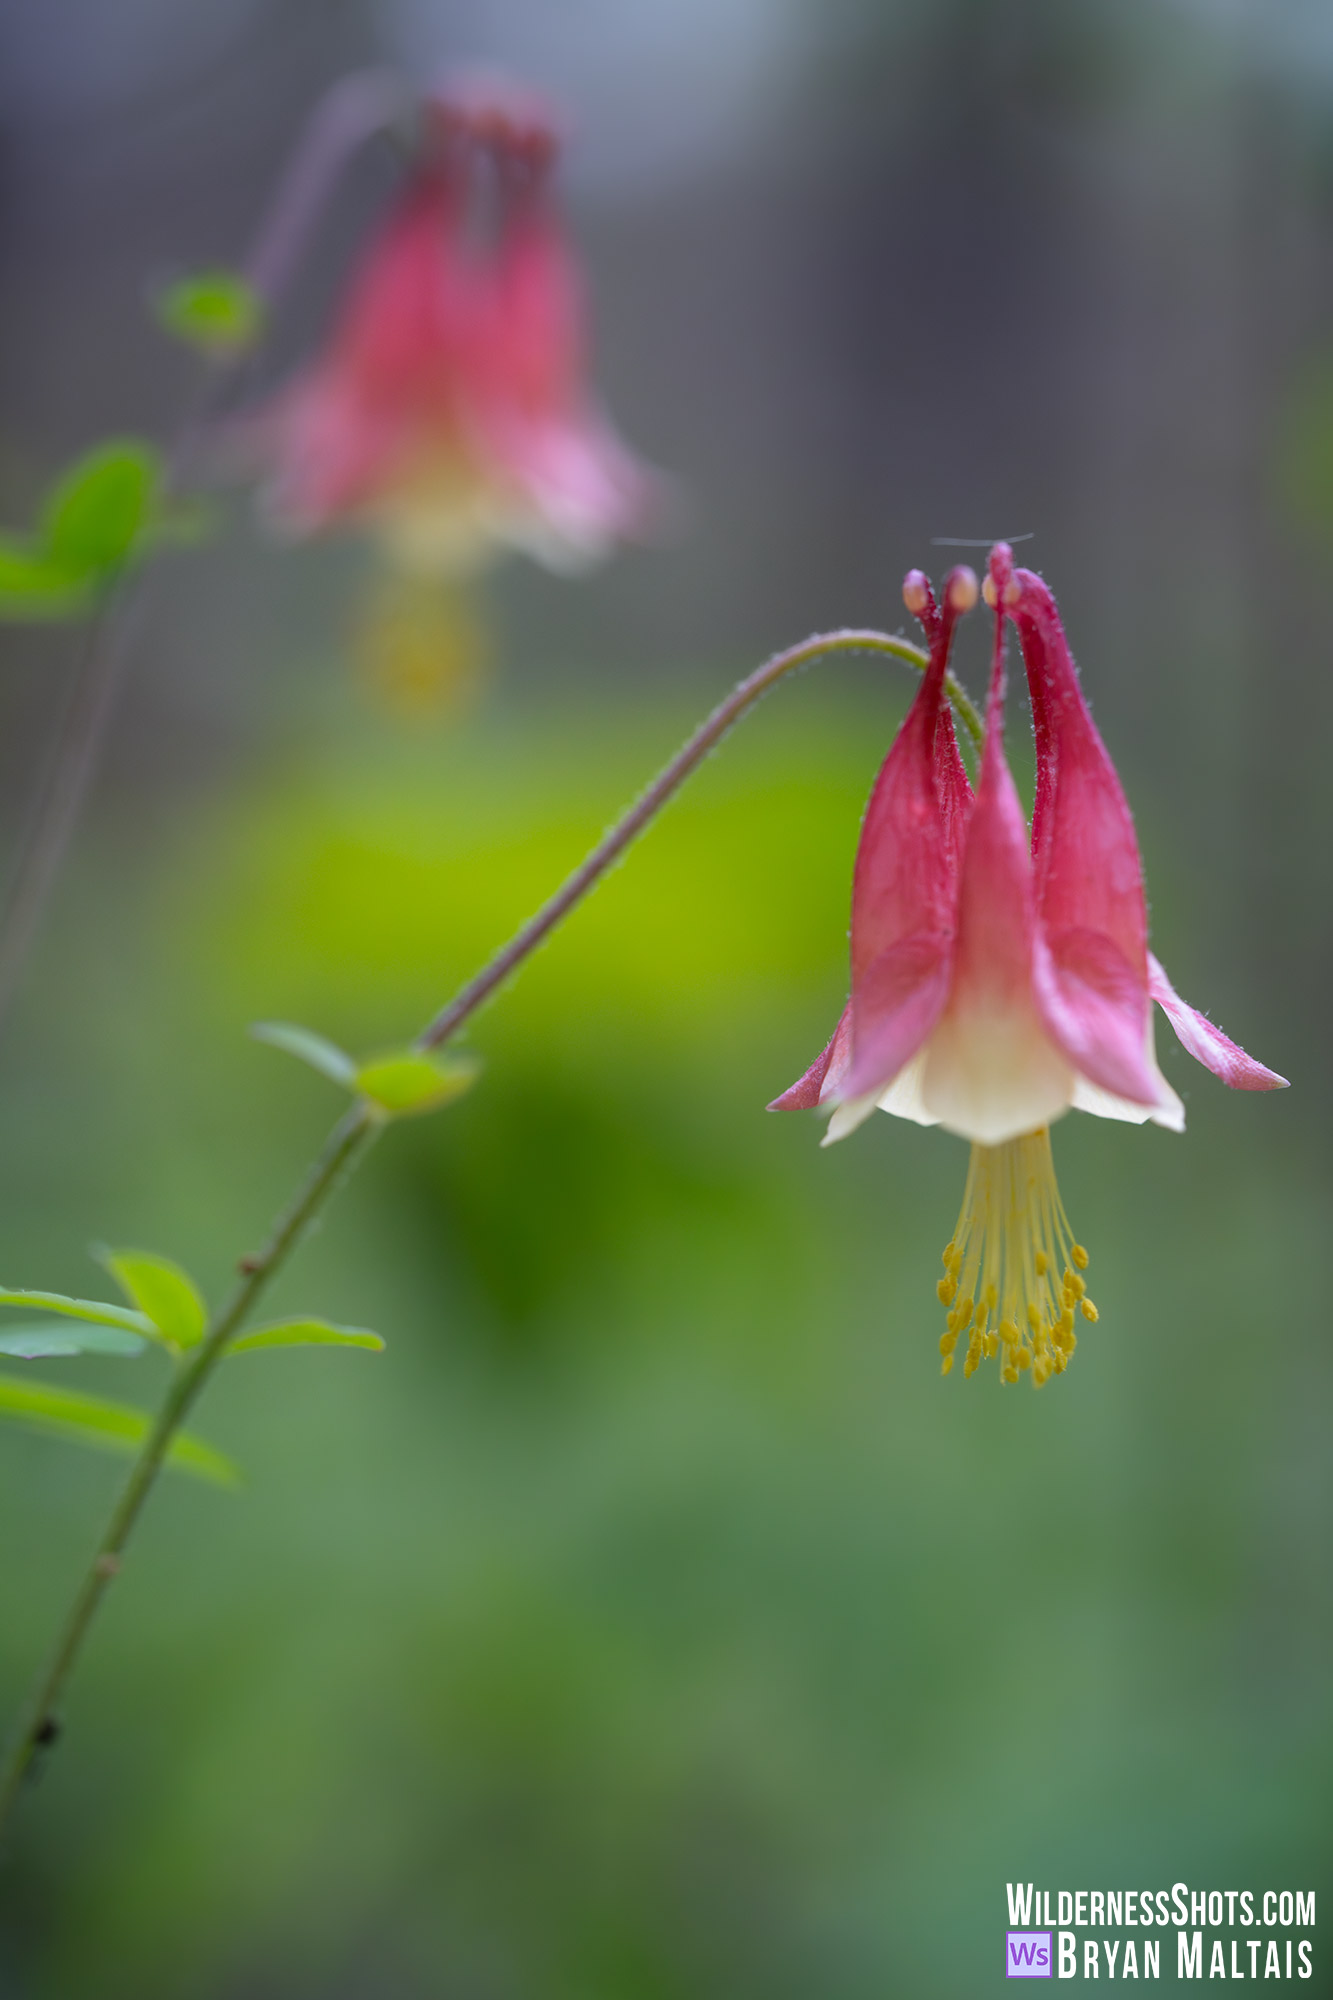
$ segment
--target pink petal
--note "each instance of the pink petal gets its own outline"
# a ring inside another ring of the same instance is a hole
[[[849,1000],[829,1043],[800,1079],[767,1106],[768,1110],[806,1109],[815,1107],[834,1091],[849,1065],[851,1044],[851,1005]]]
[[[943,1010],[949,995],[953,938],[951,932],[921,933],[891,945],[862,973],[854,988],[852,1003],[854,1060],[837,1093],[841,1099],[857,1098],[886,1087],[926,1040]]]
[[[1156,1106],[1162,1094],[1159,1079],[1147,1058],[1148,1003],[1145,991],[1129,962],[1107,934],[1077,926],[1040,940],[1036,964],[1036,984],[1039,1006],[1048,1031],[1078,1072],[1106,1092],[1146,1106]]]
[[[1049,935],[1075,928],[1103,933],[1118,949],[1146,993],[1146,915],[1140,858],[1133,822],[1120,782],[1084,700],[1053,596],[1036,574],[1022,568],[1013,572],[1019,595],[1009,608],[1020,635],[1032,702],[1037,755],[1037,784],[1032,827],[1032,852],[1038,915]]]
[[[1005,756],[1003,740],[1004,667],[1001,632],[997,629],[984,751],[975,801],[967,827],[958,886],[957,930],[948,1003],[927,1050],[922,1090],[925,1107],[945,1125],[983,1143],[997,1143],[1057,1114],[1068,1104],[1074,1078],[1060,1051],[1050,1045],[1033,986],[1037,931],[1026,822]]]
[[[1192,1056],[1232,1088],[1248,1090],[1268,1090],[1289,1087],[1287,1080],[1256,1061],[1203,1015],[1183,1001],[1174,991],[1159,961],[1149,954],[1149,990],[1152,998],[1160,1004],[1181,1043]]]
[[[889,1081],[925,1038],[947,998],[949,948],[953,931],[959,844],[970,792],[951,724],[944,726],[942,689],[948,650],[948,631],[936,635],[927,672],[879,774],[866,810],[854,871],[851,939],[854,1064],[843,1094],[859,1095]]]
[[[997,702],[992,701],[976,797],[966,831],[957,895],[957,938],[954,973],[955,1003],[1007,1007],[1031,1000],[1035,919],[1026,823],[1003,749],[1002,712]]]
[[[954,894],[960,849],[973,797],[942,688],[948,653],[948,633],[932,630],[932,661],[876,780],[864,818],[854,872],[852,927],[852,997],[828,1046],[801,1079],[771,1104],[772,1109],[804,1108],[848,1096],[853,1022],[857,1048],[855,1089],[858,1096],[887,1085],[925,1040],[947,997]]]

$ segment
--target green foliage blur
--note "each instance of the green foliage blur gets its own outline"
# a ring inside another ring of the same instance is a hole
[[[31,1800],[4,1891],[11,1959],[32,1994],[482,1992],[556,1999],[976,1992],[991,1975],[1005,1878],[1171,1881],[1306,1880],[1324,1838],[1327,1588],[1319,1517],[1325,1354],[1307,1245],[1319,1214],[1284,1100],[1231,1097],[1164,1043],[1163,1060],[1191,1108],[1186,1138],[1070,1117],[1055,1136],[1065,1202],[1091,1250],[1102,1317],[1067,1375],[1040,1393],[939,1377],[934,1281],[963,1185],[962,1143],[885,1119],[826,1153],[815,1120],[762,1110],[820,1046],[843,998],[847,885],[861,802],[908,690],[831,668],[774,696],[474,1028],[485,1075],[446,1113],[394,1127],[274,1296],[377,1327],[386,1355],[260,1354],[211,1390],[205,1431],[248,1471],[239,1497],[176,1483],[157,1498],[69,1705],[69,1734]],[[242,792],[204,801],[167,854],[122,840],[83,860],[36,1034],[43,1090],[14,1088],[3,1171],[10,1280],[85,1283],[78,1243],[98,1230],[165,1245],[214,1289],[263,1224],[331,1117],[330,1084],[244,1036],[266,1008],[361,1048],[418,1024],[564,873],[702,707],[702,698],[509,705],[461,729],[407,733],[348,704],[315,735],[261,757]],[[102,1463],[11,1433],[0,1450],[4,1697],[12,1702],[113,1487]],[[67,1364],[96,1388],[161,1384],[152,1356]],[[1178,969],[1189,933],[1157,941]]]

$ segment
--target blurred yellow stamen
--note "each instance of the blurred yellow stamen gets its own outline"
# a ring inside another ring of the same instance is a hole
[[[1065,1369],[1076,1346],[1075,1311],[1092,1323],[1099,1317],[1081,1274],[1089,1265],[1088,1251],[1075,1241],[1056,1186],[1048,1129],[1044,1128],[997,1147],[973,1146],[959,1222],[942,1259],[947,1275],[936,1287],[942,1304],[952,1305],[940,1343],[944,1374],[949,1373],[960,1334],[969,1334],[963,1373],[968,1378],[983,1361],[1001,1354],[1000,1380],[1015,1383],[1028,1371],[1036,1388]]]

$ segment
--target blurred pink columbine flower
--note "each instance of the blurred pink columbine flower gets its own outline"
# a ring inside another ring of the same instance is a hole
[[[977,578],[964,567],[950,573],[938,608],[925,576],[910,572],[903,593],[930,640],[929,668],[872,790],[855,865],[851,937],[852,995],[830,1044],[772,1109],[834,1105],[826,1143],[847,1134],[877,1107],[922,1124],[939,1124],[973,1142],[966,1191],[937,1291],[948,1315],[940,1346],[946,1375],[966,1334],[965,1375],[999,1352],[1004,1383],[1028,1371],[1037,1386],[1065,1368],[1075,1345],[1075,1316],[1098,1317],[1086,1288],[1087,1252],[1075,1241],[1055,1183],[1048,1124],[1068,1109],[1183,1130],[1184,1107],[1155,1062],[1151,1002],[1160,1004],[1186,1049],[1232,1088],[1270,1090],[1284,1083],[1177,996],[1148,946],[1139,846],[1120,783],[1083,698],[1053,597],[1039,576],[1014,567],[1008,546],[993,549],[984,591],[997,616],[984,745],[974,796],[958,750],[944,683],[955,620],[976,602]],[[1036,736],[1037,780],[1031,842],[1004,752],[1005,619],[1017,626],[1027,672]]]
[[[421,156],[353,275],[324,352],[251,424],[251,436],[273,469],[266,502],[277,525],[300,536],[350,523],[371,530],[401,567],[424,575],[463,576],[508,546],[526,551],[554,568],[578,568],[647,526],[656,483],[619,440],[587,388],[585,318],[579,271],[550,186],[560,138],[557,123],[542,101],[499,80],[474,76],[440,90],[426,106]]]

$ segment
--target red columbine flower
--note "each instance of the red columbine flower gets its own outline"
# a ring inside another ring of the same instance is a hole
[[[506,546],[520,547],[554,567],[578,566],[646,523],[651,481],[615,435],[586,390],[584,312],[579,275],[550,188],[559,135],[545,106],[510,87],[475,78],[442,91],[428,107],[423,155],[356,270],[327,349],[259,421],[255,431],[277,468],[267,497],[276,521],[300,535],[347,523],[368,526],[408,568],[459,575]]]
[[[1183,1130],[1183,1106],[1156,1066],[1150,1002],[1158,1000],[1187,1050],[1234,1088],[1271,1089],[1284,1084],[1177,997],[1148,947],[1139,847],[1121,785],[1084,701],[1051,592],[1000,543],[992,552],[985,593],[997,616],[984,745],[975,796],[965,774],[943,688],[954,623],[977,599],[972,571],[952,571],[939,609],[921,572],[909,573],[903,593],[930,640],[929,668],[871,792],[852,887],[852,997],[826,1051],[772,1109],[835,1104],[826,1144],[855,1128],[876,1106],[923,1124],[939,1124],[973,1142],[966,1192],[937,1291],[949,1314],[940,1346],[946,1375],[966,1334],[965,1374],[1001,1350],[1002,1382],[1029,1370],[1037,1386],[1064,1369],[1075,1345],[1074,1317],[1097,1318],[1084,1278],[1088,1254],[1074,1239],[1054,1181],[1048,1123],[1069,1108]],[[1031,844],[1003,747],[1005,618],[1017,625],[1030,687],[1037,749],[1037,784]]]

